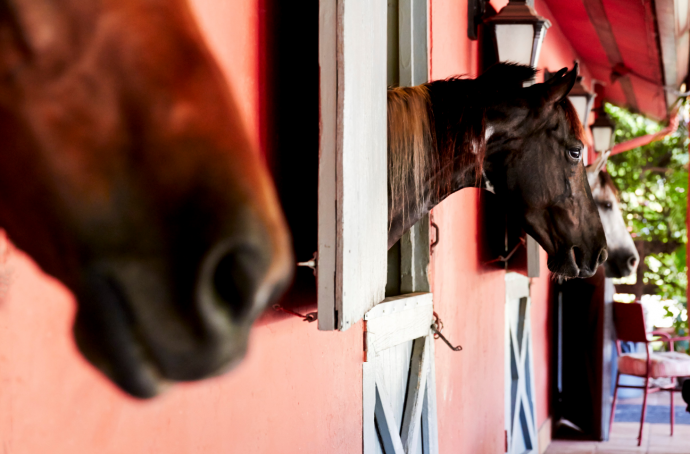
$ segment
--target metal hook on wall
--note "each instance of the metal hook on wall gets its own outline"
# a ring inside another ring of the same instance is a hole
[[[448,339],[443,336],[441,332],[443,329],[443,323],[442,321],[436,312],[433,312],[433,322],[430,329],[434,332],[434,339],[439,339],[443,340],[446,345],[452,350],[457,352],[463,350],[462,346],[458,345],[459,346],[453,346]]]

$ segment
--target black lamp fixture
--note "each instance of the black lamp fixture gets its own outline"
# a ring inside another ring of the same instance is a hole
[[[613,133],[617,124],[614,121],[606,112],[603,105],[596,109],[595,110],[597,116],[595,121],[591,127],[594,148],[597,154],[610,149],[612,145]]]
[[[551,25],[548,20],[536,14],[533,8],[524,0],[510,0],[508,4],[495,15],[485,21],[490,35],[492,35],[499,62],[510,62],[537,67],[541,49],[547,30]],[[525,274],[529,277],[540,277],[540,258],[538,242],[525,233]],[[518,265],[506,263],[507,270]],[[533,81],[524,83],[525,86],[531,85]],[[506,232],[507,238],[511,236],[510,232]],[[513,261],[521,261],[518,256]]]
[[[568,95],[569,99],[575,108],[579,118],[583,126],[587,128],[589,115],[594,99],[596,95],[588,91],[582,84],[582,76],[578,76],[575,84]]]
[[[510,0],[508,4],[495,15],[487,20],[486,24],[494,28],[492,33],[500,62],[512,62],[531,66],[536,68],[543,41],[547,30],[551,25],[548,20],[536,14],[533,8],[524,0]]]

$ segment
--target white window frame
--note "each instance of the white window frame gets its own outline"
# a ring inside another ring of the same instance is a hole
[[[387,2],[383,0],[320,0],[319,38],[320,90],[320,128],[318,257],[317,278],[318,324],[320,330],[345,330],[362,319],[365,313],[384,299],[387,274],[387,147],[386,55]],[[428,76],[428,0],[399,0],[399,75],[401,85],[414,85],[425,82]],[[413,281],[428,267],[428,254],[413,254],[411,243],[428,241],[428,217],[424,219],[402,239],[401,248],[402,263],[401,292],[429,291]]]
[[[317,276],[318,322],[320,330],[345,330],[363,318],[366,312],[385,298],[387,250],[387,193],[386,2],[382,0],[320,0],[319,40],[320,88],[320,126],[318,267]]]

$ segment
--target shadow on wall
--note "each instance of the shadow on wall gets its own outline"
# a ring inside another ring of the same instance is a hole
[[[292,236],[296,261],[309,261],[317,248],[318,203],[319,115],[318,13],[319,9],[319,0],[307,0],[297,8],[289,2],[274,1],[266,19],[266,29],[276,31],[269,39],[266,57],[266,94],[264,119],[266,126],[264,133],[269,162],[277,187],[278,193]],[[316,311],[316,280],[311,268],[298,267],[291,287],[279,302],[284,307],[303,314],[309,312]],[[282,320],[293,315],[275,312],[269,307],[256,323],[261,325]]]

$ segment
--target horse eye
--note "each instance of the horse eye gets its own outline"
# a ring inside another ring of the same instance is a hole
[[[607,202],[605,205],[605,208],[608,210],[612,209],[612,204],[611,202]]]
[[[568,154],[570,158],[576,161],[579,161],[581,157],[581,150],[578,148],[568,149]]]

